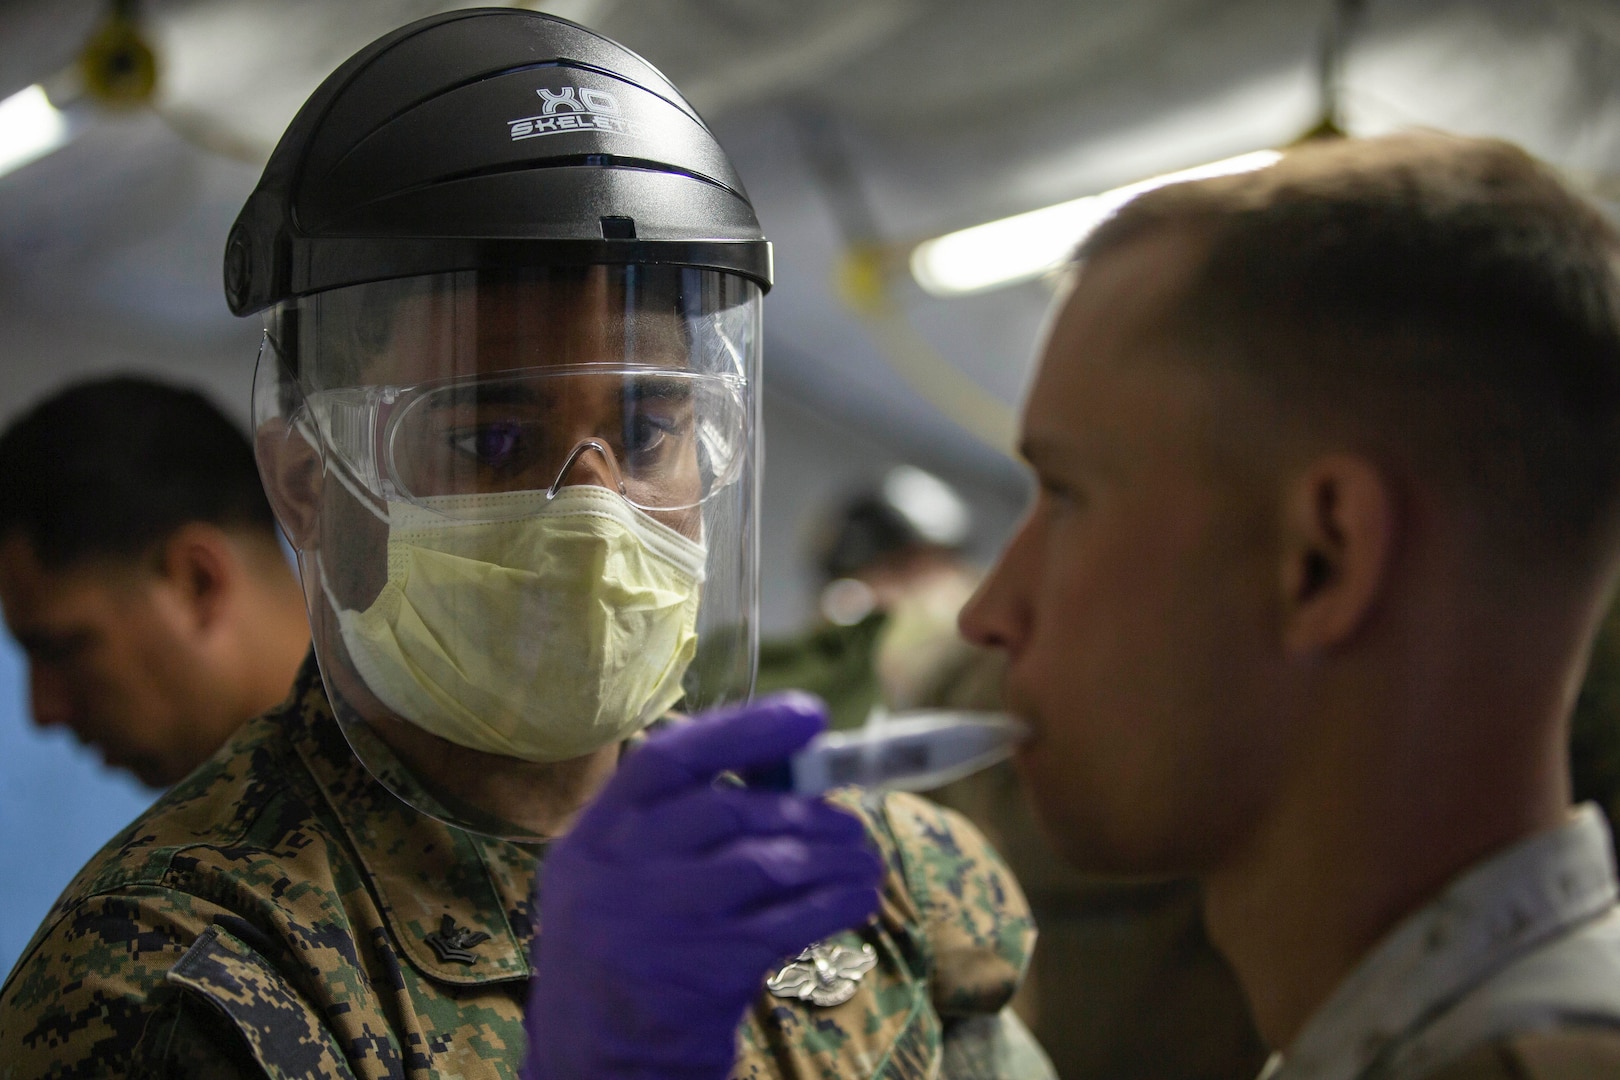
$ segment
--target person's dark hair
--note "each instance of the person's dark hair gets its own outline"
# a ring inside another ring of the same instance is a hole
[[[1252,374],[1312,424],[1366,441],[1442,482],[1480,514],[1500,555],[1558,557],[1603,551],[1620,513],[1620,237],[1602,214],[1568,189],[1552,170],[1508,143],[1410,132],[1372,140],[1344,140],[1300,147],[1262,171],[1160,188],[1139,197],[1098,229],[1076,253],[1082,261],[1168,230],[1194,237],[1204,252],[1165,330],[1195,354]]]
[[[837,528],[825,544],[819,559],[822,575],[829,580],[851,576],[881,560],[903,552],[928,546],[928,542],[909,519],[889,501],[876,494],[866,494],[856,498],[844,508],[837,521]]]
[[[36,405],[0,435],[0,538],[25,535],[43,564],[54,569],[98,558],[144,558],[181,526],[195,521],[261,532],[273,539],[275,526],[248,441],[238,428],[200,393],[139,377],[119,376],[75,384]]]
[[[907,464],[890,469],[877,486],[855,493],[828,522],[814,544],[817,562],[826,580],[851,577],[884,564],[892,567],[926,554],[949,555],[960,552],[971,530],[971,513],[955,489],[939,478]]]

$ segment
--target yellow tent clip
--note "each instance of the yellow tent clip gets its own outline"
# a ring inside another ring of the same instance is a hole
[[[154,51],[143,37],[126,3],[115,3],[109,15],[92,34],[79,58],[79,67],[85,94],[100,104],[116,108],[138,107],[149,104],[154,94],[157,80],[157,65]]]

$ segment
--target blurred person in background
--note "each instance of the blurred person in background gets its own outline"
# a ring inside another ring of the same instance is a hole
[[[309,644],[301,587],[281,546],[249,445],[241,431],[200,393],[140,377],[118,376],[76,384],[37,404],[0,435],[0,602],[7,626],[27,656],[32,717],[41,727],[64,726],[111,765],[127,769],[151,787],[172,785],[213,754],[235,728],[285,697]]]
[[[925,794],[976,823],[1019,878],[1040,929],[1040,944],[1014,1006],[1031,1026],[1058,1073],[1069,1080],[1251,1080],[1266,1055],[1233,974],[1204,932],[1196,882],[1189,879],[1130,880],[1083,873],[1066,865],[1041,833],[1014,767],[1008,761]],[[818,623],[798,636],[761,642],[759,691],[803,688],[827,700],[834,727],[854,728],[887,711],[911,709],[1002,710],[1003,655],[965,641],[957,629],[958,615],[983,575],[964,555],[973,527],[970,507],[950,484],[914,466],[902,465],[845,499],[810,542],[821,581]]]
[[[853,494],[810,542],[821,583],[818,596],[819,619],[802,634],[762,642],[756,686],[762,691],[795,687],[810,690],[827,701],[833,727],[846,730],[865,723],[874,708],[905,709],[950,691],[939,683],[974,677],[984,667],[974,661],[991,655],[966,644],[955,631],[956,614],[973,590],[979,575],[961,554],[971,528],[971,511],[952,487],[922,469],[903,465],[890,470],[876,487]]]

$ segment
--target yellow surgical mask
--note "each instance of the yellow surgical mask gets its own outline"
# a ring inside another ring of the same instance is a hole
[[[366,610],[345,609],[336,601],[322,571],[322,582],[353,666],[375,696],[396,715],[454,743],[489,753],[545,763],[578,757],[623,739],[666,712],[682,695],[681,680],[696,650],[695,626],[706,555],[704,547],[648,516],[605,488],[583,485],[563,488],[549,501],[544,490],[424,499],[425,506],[395,501],[388,506],[387,582]],[[437,502],[491,506],[493,518],[512,519],[513,504],[531,504],[533,511],[514,520],[470,521],[447,518],[429,508]]]

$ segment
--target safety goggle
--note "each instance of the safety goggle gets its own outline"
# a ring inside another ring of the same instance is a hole
[[[451,516],[485,516],[487,508],[476,499],[443,499],[539,489],[554,495],[566,484],[593,483],[610,488],[641,509],[655,511],[694,508],[739,477],[749,438],[749,420],[741,376],[639,366],[574,365],[508,374],[466,377],[406,387],[372,386],[310,391],[305,400],[326,442],[361,485],[383,499],[404,499]]]

